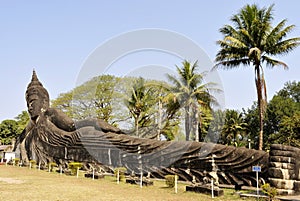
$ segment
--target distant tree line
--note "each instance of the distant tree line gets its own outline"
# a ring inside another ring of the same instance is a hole
[[[208,141],[233,146],[244,146],[248,147],[250,142],[251,148],[258,148],[259,119],[258,108],[256,101],[250,108],[241,111],[229,109],[223,110],[215,110],[211,107],[212,103],[216,101],[211,94],[207,94],[209,86],[214,86],[213,83],[203,83],[199,81],[194,88],[190,87],[186,88],[180,87],[179,80],[180,76],[169,78],[170,82],[147,80],[140,78],[129,77],[121,78],[110,75],[101,75],[75,88],[69,92],[60,94],[56,99],[52,100],[52,107],[59,108],[75,120],[87,118],[101,118],[116,126],[120,127],[129,133],[138,137],[155,138],[167,140],[183,140]],[[264,128],[264,133],[265,149],[269,148],[270,144],[277,143],[300,147],[300,82],[292,81],[294,82],[287,82],[281,90],[277,92],[269,102],[266,113]],[[14,119],[16,120],[5,120],[0,123],[0,139],[3,144],[10,144],[12,139],[17,137],[22,131],[28,122],[29,118],[27,112],[24,111]],[[191,64],[184,60],[181,67],[177,67],[177,70],[190,69],[184,65],[197,66],[197,63]],[[190,116],[186,115],[187,105],[187,101],[192,106],[189,111]],[[195,93],[196,88],[201,96],[193,96],[191,90]],[[184,127],[189,124],[190,130]],[[196,74],[197,67],[192,72]],[[189,138],[187,138],[187,132],[189,132]],[[204,90],[200,93],[202,86]],[[189,118],[188,122],[186,122],[186,118]],[[194,112],[198,112],[197,116]]]
[[[138,137],[144,137],[171,140],[184,136],[186,140],[194,140],[199,141],[208,130],[207,123],[212,119],[207,119],[208,116],[212,116],[212,105],[217,103],[210,90],[218,91],[215,87],[214,83],[203,83],[204,79],[205,73],[199,73],[198,69],[197,62],[191,63],[187,61],[183,61],[180,67],[176,66],[178,76],[167,75],[169,82],[153,80],[146,80],[143,78],[127,77],[121,78],[110,75],[103,75],[96,77],[66,93],[60,94],[58,98],[52,101],[52,107],[57,107],[63,111],[72,118],[76,120],[88,118],[98,118],[103,119],[111,124],[119,127]],[[185,133],[180,127],[182,118],[184,122]]]
[[[289,82],[267,103],[267,92],[263,64],[272,68],[278,66],[288,69],[287,64],[273,57],[287,54],[300,45],[300,37],[287,38],[288,34],[294,29],[296,25],[286,25],[286,18],[273,26],[273,5],[266,8],[259,8],[256,4],[244,6],[241,10],[230,19],[232,25],[227,24],[219,30],[224,37],[216,42],[220,47],[215,59],[215,68],[233,69],[242,66],[250,66],[254,69],[257,100],[250,108],[241,111],[231,110],[214,110],[213,106],[217,104],[213,92],[219,91],[215,83],[204,83],[205,72],[199,72],[197,62],[192,63],[184,60],[181,67],[176,66],[178,76],[167,75],[168,82],[157,81],[130,77],[120,78],[110,75],[104,75],[96,77],[66,93],[60,94],[58,98],[52,101],[52,107],[57,107],[76,120],[87,118],[101,118],[111,124],[127,130],[129,134],[144,137],[171,140],[176,140],[180,139],[213,142],[236,146],[251,146],[257,149],[267,149],[273,143],[280,143],[300,147],[299,138],[300,110],[299,105],[300,89],[299,82]],[[29,120],[26,111],[14,120],[5,120],[0,125],[0,138],[2,143],[8,143],[21,132],[25,122]]]

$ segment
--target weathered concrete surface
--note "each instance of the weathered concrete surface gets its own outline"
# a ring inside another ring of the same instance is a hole
[[[272,186],[277,188],[280,194],[287,195],[298,193],[300,192],[300,173],[299,175],[300,167],[300,162],[299,158],[300,154],[300,149],[294,147],[277,144],[272,144],[270,152],[270,167],[268,172],[269,174],[269,181]]]

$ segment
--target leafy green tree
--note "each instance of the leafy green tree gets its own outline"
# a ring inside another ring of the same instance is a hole
[[[119,78],[109,75],[102,75],[99,83],[99,80],[97,85],[95,97],[94,102],[96,109],[97,117],[106,121],[109,122],[115,117],[113,112],[113,108],[114,100],[119,97],[120,97],[120,94],[116,91],[114,90],[119,81]]]
[[[245,142],[243,143],[244,138],[245,139],[247,131],[247,127],[248,127],[247,123],[245,123],[243,118],[243,114],[235,110],[226,110],[225,117],[225,121],[224,126],[222,130],[221,141],[224,144],[228,145],[241,146],[245,145]]]
[[[259,133],[259,111],[257,106],[257,102],[255,102],[251,107],[246,110],[247,109],[243,109],[244,121],[247,123],[248,127],[248,139],[250,139],[251,143],[253,148],[258,149],[259,136],[256,134]],[[264,135],[264,140],[266,137],[266,135]],[[264,141],[268,143],[267,139],[266,141],[265,139]],[[266,122],[268,122],[267,120],[266,118]]]
[[[9,144],[11,143],[13,138],[15,138],[16,139],[20,133],[20,129],[19,129],[17,121],[8,119],[1,122],[0,127],[0,139],[3,145],[4,144]]]
[[[299,137],[300,131],[300,111],[296,111],[291,117],[285,116],[283,117],[281,122],[280,123],[280,128],[279,132],[281,135],[276,139],[277,143],[285,144],[290,146],[294,146],[300,148],[300,135]]]
[[[266,129],[264,130],[268,130],[269,134],[276,133],[279,131],[279,125],[281,121],[284,116],[291,117],[294,113],[296,110],[300,111],[300,105],[295,102],[290,98],[286,98],[279,95],[275,95],[270,101],[268,105],[267,116],[267,120],[265,124]]]
[[[29,116],[27,112],[26,111],[22,111],[17,117],[14,118],[17,120],[12,120],[10,119],[2,121],[0,125],[0,141],[4,144],[10,144],[12,143],[12,139],[18,139],[16,138],[20,135],[27,125],[29,121]]]
[[[208,132],[206,136],[206,138],[205,140],[203,135],[203,140],[200,141],[207,141],[217,143],[222,143],[221,134],[225,120],[225,113],[226,112],[219,109],[215,111],[213,109],[212,113],[212,117],[211,121],[210,121],[208,126],[209,126]]]
[[[74,111],[72,105],[73,95],[73,91],[68,92],[59,94],[59,96],[55,99],[51,101],[51,103],[52,107],[57,108],[64,112],[67,115],[72,118],[74,118],[76,115],[75,116]]]
[[[285,83],[284,88],[279,91],[277,95],[282,97],[285,98],[289,98],[291,99],[298,104],[298,107],[300,107],[300,82],[292,81],[293,82],[289,82]]]
[[[66,93],[60,94],[58,98],[52,101],[52,106],[60,109],[72,118],[79,120],[79,119],[92,118],[97,118],[102,119],[110,123],[114,123],[115,117],[113,109],[113,105],[115,100],[119,95],[119,91],[114,89],[119,82],[119,78],[109,75],[100,75],[102,76],[95,77],[81,85]],[[118,106],[118,104],[115,105]]]
[[[15,118],[17,122],[18,127],[17,132],[19,134],[24,130],[28,123],[30,119],[27,111],[23,111],[16,117]]]
[[[300,104],[299,100],[300,90],[300,82],[294,82],[286,82],[284,88],[279,91],[271,100],[268,105],[267,116],[268,121],[266,121],[265,127],[265,131],[268,135],[267,139],[269,144],[276,143],[292,144],[296,147],[297,136],[294,134],[297,129],[297,123],[295,118],[299,115],[296,114],[300,112]],[[295,139],[294,143],[291,142]],[[290,133],[287,132],[290,131]]]
[[[281,143],[280,139],[284,139],[286,134],[282,132],[283,130],[284,124],[282,124],[283,119],[290,118],[297,112],[300,111],[300,103],[298,97],[300,89],[300,82],[293,81],[295,82],[289,82],[285,83],[284,87],[274,95],[272,99],[269,101],[265,118],[264,129],[264,134],[265,148],[268,149],[272,143]],[[254,142],[254,147],[258,147],[258,139],[256,133],[260,132],[259,131],[259,121],[258,114],[259,114],[258,110],[257,103],[254,103],[248,111],[244,110],[243,112],[245,116],[245,122],[247,122],[248,126],[249,135],[250,139]]]
[[[157,128],[157,139],[160,140],[162,136],[160,135],[163,135],[167,140],[171,140],[175,139],[175,136],[179,133],[180,127],[179,128],[180,121],[180,117],[181,115],[179,110],[180,106],[178,102],[172,97],[174,96],[170,96],[170,87],[168,83],[162,81],[150,80],[148,81],[147,81],[146,85],[151,88],[154,93],[154,98],[156,103],[157,103],[155,108],[157,115],[157,122],[156,120]]]
[[[266,109],[267,94],[262,63],[266,63],[267,67],[282,66],[286,69],[287,68],[287,64],[271,57],[278,55],[284,55],[288,53],[299,45],[300,39],[299,37],[285,39],[289,33],[296,27],[293,25],[286,26],[287,19],[285,19],[279,22],[276,26],[272,27],[273,15],[273,5],[267,8],[260,9],[257,5],[253,4],[254,5],[247,5],[240,10],[239,13],[234,15],[231,19],[233,26],[227,25],[220,29],[220,32],[224,35],[223,39],[217,42],[221,48],[216,56],[216,67],[222,67],[226,69],[232,69],[240,66],[241,65],[253,65],[255,74],[255,81],[257,92],[257,97],[259,113],[259,122],[260,126],[259,131],[259,145],[258,149],[262,151],[263,145],[263,128],[264,116]]]
[[[73,112],[77,113],[77,118],[85,119],[86,118],[92,118],[90,117],[102,119],[108,122],[112,119],[112,105],[114,93],[114,87],[117,82],[116,77],[109,75],[101,75],[103,76],[96,77],[73,90],[73,98],[72,102]]]
[[[207,83],[203,84],[203,80],[205,76],[205,73],[197,73],[197,69],[198,65],[197,62],[191,63],[186,60],[182,62],[182,67],[176,66],[177,71],[178,75],[178,79],[176,76],[167,75],[169,80],[172,84],[171,91],[174,100],[178,102],[180,108],[184,108],[185,129],[186,139],[187,141],[190,140],[191,132],[197,133],[196,137],[196,141],[200,140],[199,139],[198,133],[195,128],[198,128],[199,120],[199,114],[201,111],[201,107],[205,107],[209,108],[212,102],[215,102],[215,98],[209,93],[209,90],[212,89],[213,83]],[[174,108],[175,110],[180,109],[178,108]]]
[[[150,125],[151,120],[150,120],[153,115],[154,115],[154,111],[152,109],[155,104],[154,93],[152,89],[153,88],[146,87],[144,79],[140,77],[136,80],[135,81],[133,85],[129,94],[129,98],[125,99],[125,104],[130,112],[134,120],[135,130],[136,136],[140,137],[139,132],[139,127],[145,127]]]
[[[100,75],[66,93],[60,94],[58,98],[52,101],[52,107],[56,107],[66,113],[67,115],[76,120],[83,119],[91,117],[103,119],[114,125],[119,127],[131,134],[132,124],[132,115],[125,104],[124,99],[129,99],[128,94],[132,95],[133,89],[132,83],[136,82],[137,78],[133,77],[126,77],[120,78],[109,75]],[[139,88],[149,92],[149,99],[143,99],[144,103],[149,109],[147,115],[146,115],[139,119],[139,131],[140,136],[153,135],[157,130],[157,138],[160,135],[164,135],[168,140],[172,140],[179,131],[179,112],[175,112],[173,110],[177,103],[173,103],[168,100],[167,96],[168,92],[161,86],[167,86],[167,83],[153,80],[144,80],[144,88]],[[161,126],[158,125],[158,114],[160,110],[161,116]]]
[[[181,115],[181,111],[174,109],[179,107],[178,102],[168,99],[167,99],[163,101],[163,108],[162,125],[162,129],[161,134],[165,136],[167,140],[174,140],[177,135],[178,135],[180,131]]]
[[[285,99],[277,95],[275,95],[268,104],[267,110],[264,123],[264,136],[265,146],[264,144],[265,149],[269,149],[271,144],[278,143],[278,138],[280,138],[281,133],[279,132],[280,128],[280,123],[285,116],[290,117],[294,113],[293,110],[296,110],[294,102],[289,99]],[[250,138],[253,144],[253,148],[258,148],[258,142],[259,140],[257,134],[259,131],[259,112],[256,101],[249,109],[243,111],[245,118],[245,122],[247,122],[248,126],[249,140]]]
[[[198,113],[199,114],[196,113],[193,124],[194,126],[192,136],[190,137],[196,141],[216,142],[215,140],[217,136],[216,137],[216,133],[209,132],[211,123],[214,118],[213,115],[213,111],[211,108],[207,107],[199,106]]]

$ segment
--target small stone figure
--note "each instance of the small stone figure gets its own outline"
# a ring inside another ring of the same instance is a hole
[[[215,157],[217,156],[213,154],[212,157],[211,164],[212,162],[212,171],[208,174],[212,177],[210,178],[213,179],[214,183],[214,185],[219,186],[219,179],[217,173],[217,166],[215,162]]]
[[[196,178],[193,174],[192,179],[192,185],[196,185],[197,183]]]
[[[206,170],[203,171],[204,176],[202,180],[203,182],[203,184],[207,184],[210,183],[210,178],[207,176],[208,174]]]

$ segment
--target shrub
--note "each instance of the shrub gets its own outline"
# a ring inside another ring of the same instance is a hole
[[[49,169],[52,173],[54,167],[58,166],[57,165],[55,162],[51,162],[47,164],[48,171]]]
[[[125,181],[125,172],[128,170],[124,167],[119,167],[114,169],[114,174],[117,180],[118,175],[117,177],[117,175],[119,170],[119,181]]]
[[[178,180],[178,176],[176,175],[166,175],[165,178],[166,184],[169,188],[173,188],[175,185],[175,178],[176,176]]]
[[[34,160],[30,160],[29,163],[30,163],[32,168],[34,168],[36,164],[36,161]]]
[[[68,165],[69,169],[71,170],[71,174],[74,175],[78,174],[77,173],[77,169],[79,169],[83,166],[82,163],[78,162],[70,162]]]
[[[19,158],[15,158],[14,160],[13,158],[13,162],[15,165],[19,165],[20,159]]]
[[[263,192],[268,195],[270,201],[274,200],[275,197],[278,193],[277,189],[273,187],[269,186],[271,185],[267,183],[261,186]]]

